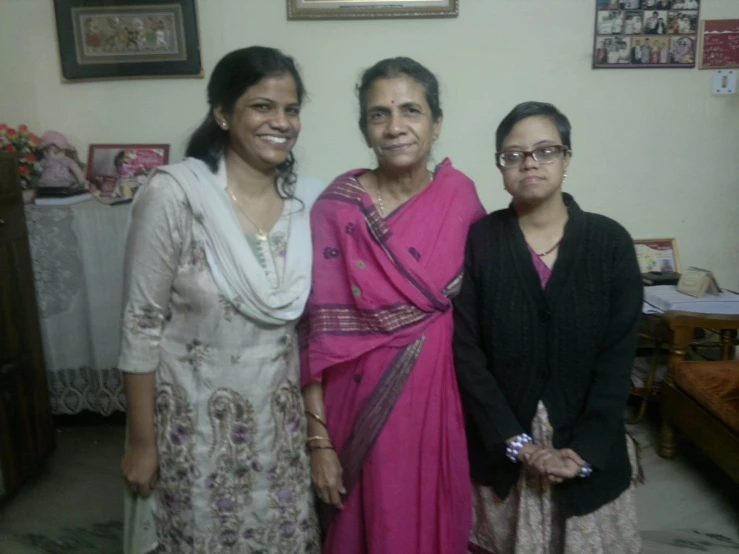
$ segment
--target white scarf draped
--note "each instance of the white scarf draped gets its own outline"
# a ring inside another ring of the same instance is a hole
[[[296,320],[302,315],[311,287],[312,261],[312,246],[310,224],[310,210],[324,187],[318,179],[299,177],[294,188],[294,196],[305,205],[294,202],[294,212],[290,214],[290,228],[287,243],[284,275],[276,289],[272,287],[246,239],[226,192],[227,183],[225,162],[221,161],[219,172],[214,175],[203,161],[188,157],[182,162],[156,169],[172,176],[184,191],[193,213],[193,238],[203,244],[214,280],[221,294],[241,313],[255,322],[270,325],[283,325]]]

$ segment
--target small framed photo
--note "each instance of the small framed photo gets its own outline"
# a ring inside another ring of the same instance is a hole
[[[596,49],[597,63],[605,65],[608,64],[627,64],[631,63],[631,37],[598,37],[596,44]]]
[[[698,29],[698,11],[669,11],[667,14],[667,21],[668,33],[674,35],[683,35],[696,34]]]
[[[94,196],[101,198],[127,200],[133,198],[139,186],[145,183],[149,174],[155,167],[166,165],[169,160],[169,145],[155,144],[92,144],[89,149],[87,179],[89,183],[88,187]]]
[[[399,17],[404,18],[457,17],[459,10],[459,0],[311,0],[287,0],[287,14],[289,20],[302,19],[371,19]]]
[[[668,18],[668,12],[659,10],[647,10],[644,14],[644,26],[643,33],[646,35],[666,35],[668,28],[667,24]]]
[[[681,270],[676,238],[662,238],[660,239],[638,239],[634,240],[637,257],[641,273],[658,272],[658,273],[673,272],[680,273]]]
[[[63,82],[94,80],[175,77],[189,77],[198,78],[203,76],[195,0],[54,0],[57,34]]]
[[[644,20],[642,11],[627,11],[625,17],[624,34],[629,35],[639,35],[643,34],[643,26]]]
[[[642,8],[642,3],[646,0],[597,0],[597,5],[598,9],[621,10],[637,10]]]
[[[695,64],[696,52],[696,38],[689,36],[670,37],[670,57],[671,63],[689,64],[693,67]]]

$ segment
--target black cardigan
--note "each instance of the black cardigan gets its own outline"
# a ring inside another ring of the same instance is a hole
[[[543,290],[513,207],[492,213],[471,227],[467,243],[465,273],[461,291],[454,303],[455,326],[454,351],[456,370],[467,423],[468,445],[473,481],[493,487],[497,496],[504,499],[518,478],[521,465],[512,463],[505,456],[505,439],[525,432],[529,434],[539,400],[545,404],[553,430],[554,448],[571,448],[594,467],[590,477],[568,480],[555,487],[566,516],[587,514],[618,497],[630,485],[631,469],[626,446],[624,416],[643,300],[643,288],[632,239],[623,227],[607,217],[582,211],[569,194],[563,195],[570,216],[548,286]]]

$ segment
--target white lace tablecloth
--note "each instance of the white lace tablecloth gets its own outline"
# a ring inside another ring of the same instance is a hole
[[[112,207],[93,201],[70,206],[26,206],[26,213],[39,311],[44,353],[54,414],[75,414],[87,409],[107,416],[115,411],[125,411],[122,377],[116,368],[120,338],[120,320],[122,304],[122,273],[125,242],[131,204]]]

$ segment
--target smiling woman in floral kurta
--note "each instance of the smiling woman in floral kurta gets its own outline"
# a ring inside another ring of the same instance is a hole
[[[125,372],[129,413],[128,442],[122,471],[134,495],[128,502],[126,553],[142,554],[156,548],[176,554],[269,553],[291,554],[318,553],[319,546],[305,445],[306,425],[301,395],[295,323],[303,311],[310,284],[310,208],[323,187],[317,181],[294,176],[291,150],[299,132],[299,110],[304,90],[291,59],[270,48],[250,48],[230,53],[216,66],[208,89],[212,112],[191,140],[186,161],[160,169],[136,198],[127,250],[123,342],[119,367]],[[242,81],[241,91],[233,92],[233,79]]]

